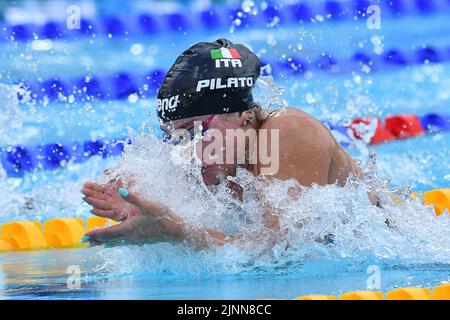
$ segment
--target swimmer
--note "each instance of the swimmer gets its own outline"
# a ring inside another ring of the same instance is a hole
[[[353,159],[339,144],[326,126],[302,111],[292,108],[285,108],[269,113],[253,101],[252,89],[260,73],[260,62],[256,55],[243,45],[235,44],[223,38],[211,43],[204,42],[194,45],[179,56],[166,75],[157,95],[157,111],[161,126],[169,142],[178,143],[196,138],[195,131],[200,131],[203,139],[193,142],[197,144],[197,155],[202,164],[201,171],[204,183],[208,185],[217,185],[227,176],[234,176],[238,167],[248,170],[256,176],[262,176],[266,179],[295,179],[303,186],[335,184],[343,186],[351,175],[360,176],[360,170]],[[121,223],[106,228],[94,230],[85,235],[93,242],[104,242],[122,240],[133,242],[177,241],[186,242],[197,248],[201,248],[235,242],[240,240],[216,230],[191,228],[182,217],[165,204],[145,199],[126,189],[120,183],[103,185],[93,182],[86,182],[83,187],[84,200],[93,207],[91,212],[95,215],[112,219]],[[272,210],[268,204],[262,215],[267,228],[280,233],[279,216],[284,213]],[[240,188],[229,181],[229,187],[241,198]],[[256,152],[257,146],[269,146],[267,152]],[[237,147],[239,135],[244,135],[244,143]],[[371,201],[376,203],[376,197],[370,195]]]

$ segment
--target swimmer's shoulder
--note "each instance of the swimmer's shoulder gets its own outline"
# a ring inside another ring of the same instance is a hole
[[[294,108],[280,108],[282,109],[277,109],[270,113],[269,117],[268,117],[263,126],[263,128],[271,128],[282,125],[299,125],[303,124],[307,126],[312,126],[320,124],[320,122],[312,117],[304,111]]]
[[[293,108],[287,108],[278,110],[270,115],[261,129],[266,129],[271,138],[270,142],[274,141],[273,137],[277,134],[279,138],[278,143],[278,171],[275,177],[282,180],[294,178],[298,180],[300,184],[307,186],[316,183],[323,185],[328,183],[328,172],[334,153],[332,140],[321,123],[304,112]]]
[[[304,112],[299,109],[288,107],[286,108],[282,108],[273,110],[269,115],[264,125],[267,125],[272,123],[276,123],[279,121],[283,121],[292,117],[299,118],[311,117],[306,113]]]
[[[312,143],[319,143],[323,146],[332,148],[335,145],[333,137],[325,125],[305,112],[295,108],[281,108],[283,109],[278,109],[271,113],[261,128],[264,129],[280,129],[280,136],[289,136],[294,137],[299,141],[304,141]]]

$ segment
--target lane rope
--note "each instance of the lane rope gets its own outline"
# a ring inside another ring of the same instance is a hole
[[[29,23],[5,24],[0,27],[0,41],[15,41],[24,42],[39,39],[69,39],[74,40],[86,37],[101,36],[105,37],[122,38],[133,36],[152,37],[163,32],[184,32],[193,30],[204,29],[214,31],[232,26],[239,29],[279,24],[298,23],[296,24],[313,23],[319,21],[334,21],[366,19],[368,8],[372,5],[377,5],[384,14],[397,18],[407,14],[416,13],[425,15],[450,10],[450,5],[449,1],[431,0],[380,0],[376,1],[360,0],[351,0],[347,1],[322,1],[314,3],[301,1],[285,4],[278,4],[268,1],[263,4],[249,7],[222,4],[212,5],[208,8],[198,9],[190,5],[180,6],[172,12],[164,13],[156,13],[158,7],[157,3],[153,12],[144,12],[130,16],[120,15],[103,15],[80,19],[79,29],[68,29],[65,21],[48,21],[41,25]]]
[[[32,100],[39,101],[49,100],[63,103],[83,102],[99,100],[116,100],[140,98],[144,99],[154,97],[164,78],[166,71],[161,68],[156,68],[145,73],[133,73],[122,71],[109,75],[92,74],[78,77],[54,77],[46,79],[32,80],[23,79],[19,80],[9,79],[9,83],[20,84],[29,95]],[[450,51],[444,47],[426,45],[419,48],[409,50],[392,48],[379,55],[372,52],[358,51],[349,58],[337,56],[333,54],[324,52],[315,56],[289,56],[283,59],[272,59],[261,58],[261,65],[267,67],[263,69],[263,76],[272,75],[275,80],[284,80],[294,77],[302,77],[309,72],[315,71],[336,74],[346,74],[354,72],[377,72],[414,65],[441,63],[450,61]],[[19,100],[23,100],[25,96],[19,95]]]
[[[38,221],[13,221],[2,224],[0,231],[0,253],[5,253],[17,251],[34,250],[61,249],[66,248],[86,248],[90,246],[83,241],[83,235],[87,232],[97,228],[101,228],[116,224],[114,221],[102,217],[92,216],[87,218],[85,223],[82,218],[56,218],[47,220],[42,223]],[[353,291],[342,294],[338,297],[331,295],[315,295],[299,296],[294,300],[385,300],[450,300],[450,284],[446,283],[436,287],[433,291],[427,288],[422,288],[410,287],[394,289],[387,292],[386,295],[379,291]],[[436,215],[442,214],[446,210],[448,215],[450,209],[450,189],[439,189],[428,191],[422,194],[413,194],[413,198],[419,197],[424,200],[424,205],[429,205],[434,206]]]
[[[121,155],[124,149],[125,144],[132,144],[131,140],[127,138],[104,140],[99,139],[95,140],[63,142],[55,142],[30,146],[22,145],[9,146],[0,148],[0,162],[9,177],[22,177],[24,174],[41,170],[52,170],[64,168],[73,163],[81,163],[96,155],[105,158]],[[322,121],[332,132],[340,144],[346,148],[351,144],[358,140],[370,145],[374,145],[382,143],[416,137],[428,134],[435,134],[450,131],[450,114],[430,113],[422,116],[412,115],[397,115],[389,116],[383,120],[377,117],[358,118],[347,124],[334,124],[328,121]],[[155,133],[160,133],[159,127],[155,126]]]
[[[82,239],[84,234],[96,228],[104,228],[118,223],[106,218],[95,216],[89,216],[85,221],[81,218],[56,218],[44,221],[43,223],[39,221],[15,221],[3,223],[0,230],[0,252],[28,250],[36,250],[56,248],[69,248],[84,247],[88,246]],[[435,214],[438,216],[450,211],[450,188],[427,191],[423,193],[414,193],[410,195],[414,199],[420,199],[425,206],[433,206]],[[401,199],[396,199],[396,201],[401,201]]]

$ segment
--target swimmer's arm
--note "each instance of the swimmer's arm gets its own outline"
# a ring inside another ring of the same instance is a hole
[[[97,229],[91,231],[86,234],[90,242],[113,242],[119,240],[150,243],[163,241],[176,242],[185,242],[197,249],[204,249],[213,246],[221,246],[227,243],[236,242],[238,239],[215,230],[191,225],[184,218],[162,203],[146,199],[135,193],[122,189],[119,193],[121,198],[137,208],[137,212],[123,220],[119,223],[105,228]],[[94,214],[102,216],[94,211]]]
[[[239,243],[239,238],[227,235],[221,232],[206,228],[203,229],[197,230],[191,232],[186,232],[183,238],[193,247],[200,250],[208,248],[212,246],[222,246],[229,243]]]

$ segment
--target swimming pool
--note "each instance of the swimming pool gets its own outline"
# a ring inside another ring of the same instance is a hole
[[[359,117],[374,115],[384,118],[393,114],[450,113],[450,82],[449,45],[445,28],[450,9],[424,13],[406,10],[398,17],[383,13],[381,30],[370,30],[365,27],[365,19],[334,21],[317,15],[312,23],[281,22],[253,23],[248,29],[233,20],[210,30],[188,27],[143,36],[137,32],[124,36],[103,36],[54,39],[50,41],[1,41],[1,147],[25,146],[37,154],[40,146],[58,143],[66,145],[89,142],[123,140],[126,152],[118,157],[116,152],[107,153],[95,143],[89,145],[89,156],[58,161],[57,165],[26,171],[16,175],[0,171],[0,191],[7,196],[0,199],[0,223],[18,220],[42,221],[56,217],[88,217],[90,209],[83,201],[79,191],[84,180],[99,178],[105,168],[116,166],[122,171],[140,174],[141,190],[156,200],[165,201],[187,217],[215,225],[221,229],[231,221],[239,231],[251,233],[253,229],[234,220],[236,212],[254,212],[257,208],[251,196],[242,204],[235,204],[221,189],[214,194],[204,189],[195,177],[190,180],[174,174],[166,148],[153,131],[156,125],[152,78],[142,94],[132,94],[130,82],[140,87],[146,75],[166,70],[180,52],[195,42],[226,37],[234,42],[247,44],[273,67],[272,74],[278,87],[271,85],[269,79],[257,84],[256,99],[266,106],[270,103],[297,107],[322,120],[344,123]],[[290,208],[290,217],[324,216],[323,221],[302,230],[290,229],[289,238],[295,244],[288,250],[282,250],[282,244],[267,252],[263,244],[249,252],[232,246],[199,252],[181,246],[166,243],[130,246],[0,253],[0,298],[27,299],[241,299],[292,298],[304,294],[319,293],[336,295],[351,290],[366,289],[372,265],[381,270],[381,291],[403,286],[434,286],[450,280],[450,221],[447,213],[435,218],[432,208],[422,206],[418,200],[409,200],[403,187],[418,191],[449,187],[450,181],[450,133],[439,133],[370,147],[350,147],[350,152],[365,163],[370,150],[376,152],[378,173],[374,179],[387,197],[393,193],[404,195],[405,199],[400,206],[387,202],[384,209],[372,208],[366,199],[364,186],[357,188],[314,187],[303,195],[301,203],[285,197],[273,204]],[[87,76],[102,83],[102,94],[88,99],[82,91],[71,95],[70,89]],[[416,63],[417,51],[431,46],[440,53],[440,63]],[[70,275],[69,266],[76,266],[81,272],[81,287],[74,289],[67,285]],[[408,63],[388,63],[380,57],[391,50],[399,50]],[[373,68],[367,69],[354,61],[355,52],[374,57]],[[320,245],[312,239],[329,231],[335,235],[335,246]],[[269,190],[275,198],[287,190],[287,184],[275,184]],[[387,230],[384,222],[387,216],[397,222],[400,231]],[[250,189],[254,181],[243,172],[236,178]],[[31,98],[14,84],[21,81],[30,86]],[[291,56],[304,63],[299,68],[285,68],[292,63]],[[317,11],[320,4],[310,1],[305,3]],[[117,3],[107,7],[119,16]],[[39,90],[51,84],[47,97]],[[227,208],[225,218],[221,216],[223,205]],[[382,187],[388,177],[390,188]],[[416,1],[402,1],[412,7]]]

